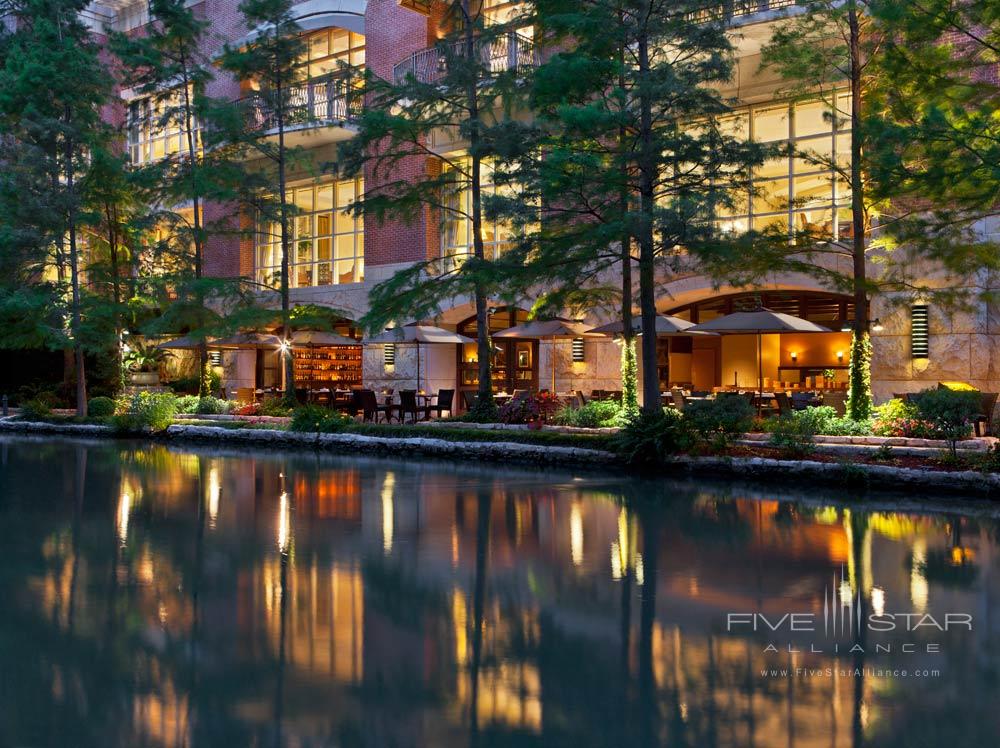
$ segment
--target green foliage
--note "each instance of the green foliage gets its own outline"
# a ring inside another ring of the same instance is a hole
[[[129,371],[144,372],[156,372],[171,354],[151,343],[133,342],[124,357],[124,362]]]
[[[782,455],[790,459],[802,459],[815,451],[815,431],[813,430],[814,422],[807,419],[799,419],[786,417],[778,419],[771,433],[770,445],[778,449]]]
[[[52,415],[52,410],[46,402],[36,399],[25,401],[21,406],[21,418],[29,421],[44,420]]]
[[[199,398],[194,412],[198,414],[211,415],[228,414],[231,408],[231,403],[223,399],[208,396]]]
[[[142,432],[160,432],[170,426],[177,411],[177,402],[175,397],[168,393],[139,392],[129,396],[124,396],[117,401],[115,414],[112,420],[113,425],[120,431],[129,433]]]
[[[197,395],[183,395],[176,398],[177,412],[181,414],[193,414],[197,412],[197,409],[200,399]]]
[[[571,405],[565,406],[557,412],[553,420],[555,424],[584,428],[603,428],[617,426],[623,409],[614,401],[592,401],[581,407],[575,407]]]
[[[354,422],[349,416],[330,409],[314,405],[307,405],[294,409],[289,430],[297,432],[322,433],[333,433],[340,432]]]
[[[685,427],[681,416],[672,410],[664,410],[655,414],[644,413],[624,426],[620,432],[612,438],[611,443],[614,449],[631,465],[639,467],[652,467],[664,465],[670,458],[691,446],[689,432]]]
[[[279,417],[288,417],[291,413],[291,409],[281,400],[277,398],[266,398],[259,403],[258,414],[262,416]]]
[[[105,396],[91,398],[88,405],[88,416],[95,418],[106,418],[114,415],[115,411],[115,403],[113,399]]]
[[[737,437],[751,430],[755,414],[755,409],[748,399],[734,393],[720,393],[715,399],[690,402],[685,406],[683,420],[692,431],[710,442],[718,449],[724,449]]]
[[[638,393],[638,368],[635,337],[629,339],[622,345],[621,356],[621,374],[622,394],[621,415],[623,422],[634,419],[639,414]]]
[[[920,418],[932,424],[939,436],[949,442],[952,455],[956,454],[956,442],[969,436],[974,418],[981,410],[981,397],[978,392],[953,390],[943,388],[927,390],[921,393],[916,405]]]
[[[860,334],[856,331],[852,334],[851,353],[849,371],[849,392],[847,404],[847,412],[850,418],[859,422],[865,421],[871,417],[873,403],[871,387],[871,364],[872,348],[870,335],[866,333]]]
[[[505,430],[501,431],[470,428],[443,428],[430,426],[369,424],[354,423],[345,430],[351,433],[392,438],[430,438],[453,442],[505,442],[572,447],[612,451],[612,437],[606,435],[588,434],[565,434],[542,431],[520,430]]]

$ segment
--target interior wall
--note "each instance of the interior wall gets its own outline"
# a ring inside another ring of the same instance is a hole
[[[724,387],[736,384],[740,387],[753,388],[758,387],[757,336],[749,333],[749,335],[726,335],[721,338],[722,361],[721,366],[721,383]],[[777,379],[780,354],[780,335],[762,335],[761,340],[763,378]]]

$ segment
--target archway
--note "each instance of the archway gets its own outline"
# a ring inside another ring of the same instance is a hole
[[[511,392],[524,389],[533,391],[538,389],[538,366],[539,340],[493,339],[493,392]],[[458,348],[458,390],[463,391],[476,391],[478,387],[478,352],[476,344],[465,344]],[[492,309],[489,318],[489,327],[491,334],[527,322],[529,313],[516,307],[503,307]],[[472,316],[458,323],[457,333],[476,339],[476,317]]]

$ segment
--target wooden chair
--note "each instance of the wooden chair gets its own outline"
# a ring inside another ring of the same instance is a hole
[[[682,390],[678,389],[671,389],[671,395],[675,409],[682,413],[686,404],[686,399]]]
[[[786,392],[780,391],[775,391],[775,401],[778,407],[779,415],[783,416],[788,415],[792,412],[792,404]]]
[[[437,398],[435,403],[426,406],[425,411],[428,419],[433,412],[440,419],[446,410],[449,415],[452,415],[453,404],[455,391],[452,389],[439,389]]]
[[[841,391],[827,391],[823,397],[823,405],[833,407],[838,417],[844,417],[846,413],[847,392]]]
[[[478,394],[477,392],[469,390],[464,390],[461,392],[462,404],[465,411],[469,411],[473,409],[477,400]]]
[[[411,415],[411,422],[415,424],[418,420],[418,407],[416,395],[416,390],[401,390],[399,394],[400,402],[399,406],[383,406],[386,407],[393,407],[398,412],[399,423],[404,423],[407,415]],[[426,418],[426,410],[424,414]]]
[[[384,415],[387,422],[391,421],[392,414],[396,406],[390,405],[379,405],[378,400],[373,390],[361,390],[360,395],[361,407],[364,421],[369,421],[377,423],[380,415]]]
[[[994,419],[994,414],[1000,393],[993,393],[981,392],[982,404],[982,413],[976,418],[976,434],[979,435],[979,427],[982,426],[983,436],[991,436],[995,435],[993,423]]]

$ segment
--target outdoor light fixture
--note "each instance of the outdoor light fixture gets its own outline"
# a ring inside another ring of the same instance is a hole
[[[384,366],[388,369],[394,367],[396,358],[396,345],[393,343],[383,344],[383,356]]]
[[[928,306],[924,304],[916,304],[911,307],[911,358],[929,358],[929,319]]]
[[[790,355],[792,362],[797,362],[798,357],[798,353],[794,351],[790,353]]]
[[[572,341],[572,361],[576,363],[585,362],[585,347],[583,338],[574,338]]]
[[[282,339],[279,344],[279,351],[283,354],[287,354],[290,348],[289,343],[287,339]]]
[[[839,363],[843,362],[844,355],[843,351],[837,351],[836,354]]]
[[[222,351],[209,351],[208,354],[208,359],[211,366],[218,367],[222,366]]]
[[[884,330],[884,327],[879,318],[876,318],[872,323],[871,327],[872,331],[876,332],[880,332]]]
[[[853,329],[852,323],[848,321],[844,321],[841,327],[841,332],[851,332]]]

